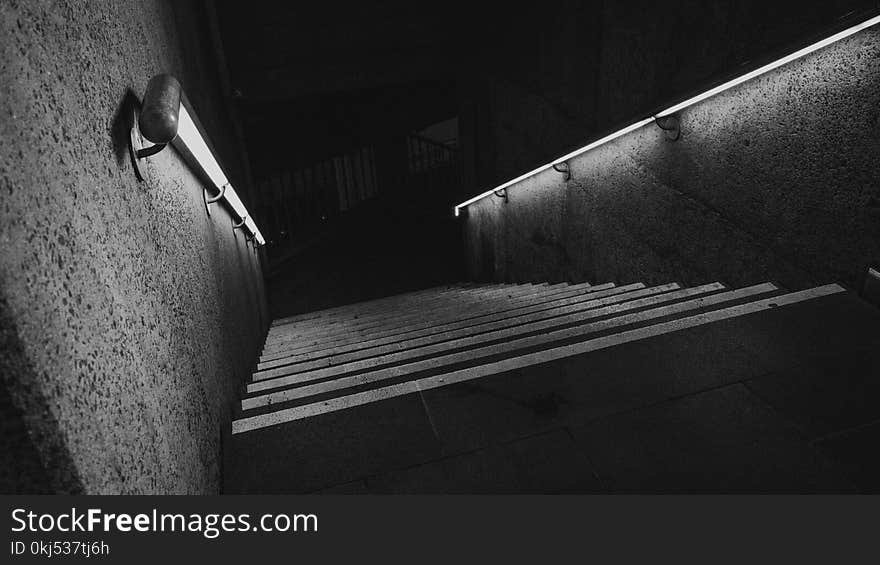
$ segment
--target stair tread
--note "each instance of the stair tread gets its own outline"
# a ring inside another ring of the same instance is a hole
[[[606,476],[601,488],[666,490],[684,487],[752,489],[784,484],[808,490],[846,491],[849,484],[836,466],[828,467],[783,418],[768,416],[763,402],[748,396],[742,383],[797,365],[809,366],[819,357],[880,346],[876,328],[880,315],[837,285],[829,285],[648,325],[540,352],[529,364],[519,356],[479,366],[268,413],[235,419],[231,449],[237,456],[226,477],[227,490],[239,492],[308,492],[360,479],[372,488],[409,484],[419,491],[422,479],[402,483],[402,470],[419,468],[421,473],[470,473],[473,468],[466,455],[527,437],[546,438],[572,437]],[[660,474],[653,461],[633,459],[638,453],[627,447],[612,459],[609,447],[632,441],[666,442],[673,428],[685,437],[682,449],[709,449],[713,453],[694,453],[706,461],[707,476],[697,484],[685,480],[691,465],[668,466],[669,457],[682,457],[663,447],[668,475]],[[787,463],[803,480],[788,483]],[[633,437],[634,425],[656,434]],[[604,440],[603,430],[615,430],[621,438]],[[696,431],[705,435],[699,442],[686,437]],[[578,431],[572,436],[552,432],[567,428]],[[511,463],[501,462],[497,472],[505,472]],[[678,402],[687,395],[700,401]],[[723,395],[710,392],[716,389],[731,390]],[[254,418],[270,425],[253,426]],[[465,477],[448,476],[456,484]],[[549,440],[538,439],[537,450]],[[755,471],[737,472],[741,465]],[[561,475],[550,471],[547,481]],[[581,468],[572,481],[589,469]],[[456,456],[455,463],[439,463]],[[481,482],[474,491],[484,492]],[[599,488],[593,482],[583,488]]]
[[[447,382],[444,377],[470,371],[474,379],[496,372],[512,359],[525,366],[554,359],[556,355],[567,356],[589,351],[595,346],[602,348],[614,345],[616,339],[625,342],[620,336],[639,331],[643,327],[656,327],[699,316],[695,311],[710,308],[712,313],[735,308],[727,302],[761,295],[776,289],[771,285],[757,285],[752,287],[700,297],[669,305],[618,316],[565,329],[441,355],[407,363],[371,369],[338,377],[331,371],[320,371],[298,374],[255,382],[247,385],[247,392],[255,395],[242,400],[242,410],[271,411],[288,403],[305,404],[322,395],[335,397],[405,381],[440,383]],[[667,319],[671,317],[672,321],[657,323],[658,319]],[[755,300],[746,304],[760,304],[763,300]]]
[[[292,330],[284,333],[278,333],[267,337],[266,347],[274,347],[290,342],[296,343],[301,340],[322,339],[346,333],[367,331],[376,327],[391,326],[429,315],[438,317],[443,316],[454,316],[457,310],[465,310],[475,306],[488,307],[494,304],[502,305],[509,301],[523,300],[578,290],[587,290],[589,285],[573,287],[569,285],[556,285],[544,287],[536,287],[519,292],[514,292],[507,290],[454,297],[448,301],[434,302],[423,302],[404,308],[400,312],[384,311],[379,315],[360,316],[323,325]]]
[[[566,294],[548,296],[534,300],[513,302],[504,307],[473,308],[464,313],[446,318],[424,320],[406,325],[343,336],[338,338],[313,340],[301,343],[297,347],[265,353],[260,358],[261,362],[278,358],[342,347],[353,344],[362,344],[368,341],[391,338],[395,341],[412,337],[413,333],[423,331],[443,331],[482,321],[492,320],[568,304],[572,304],[598,297],[619,293],[645,287],[640,283],[615,288],[612,284],[600,285]]]
[[[645,288],[600,297],[575,304],[556,308],[544,309],[526,314],[465,325],[457,329],[448,329],[419,338],[401,340],[380,348],[361,348],[354,351],[299,363],[283,365],[254,372],[251,379],[255,382],[287,374],[299,373],[305,370],[326,369],[342,363],[347,357],[366,356],[367,360],[388,355],[408,355],[414,350],[429,348],[441,350],[463,340],[479,343],[512,336],[533,331],[549,332],[562,326],[591,320],[597,316],[612,315],[627,304],[648,296],[669,294],[680,291],[678,285],[665,285],[658,287]],[[382,353],[374,353],[383,349],[388,349]],[[314,367],[301,369],[308,364]],[[353,358],[351,362],[359,361]]]
[[[491,284],[485,285],[476,285],[468,283],[443,285],[429,289],[425,289],[402,294],[388,296],[346,304],[339,306],[289,316],[273,320],[272,327],[276,327],[295,322],[347,311],[368,305],[377,305],[390,303],[411,298],[416,298],[449,291],[455,291],[470,288],[496,288],[506,286],[514,287],[519,285]]]
[[[520,304],[510,310],[491,309],[487,313],[470,311],[471,316],[461,316],[447,320],[438,320],[436,325],[422,324],[392,332],[385,331],[368,334],[363,339],[346,342],[330,342],[301,353],[291,350],[282,355],[266,356],[259,361],[257,371],[299,362],[307,362],[361,352],[383,346],[401,348],[404,344],[419,339],[431,341],[443,340],[445,336],[478,332],[483,328],[492,325],[500,327],[522,323],[530,317],[534,318],[567,311],[573,312],[589,308],[598,302],[614,302],[638,295],[645,295],[653,292],[641,287],[629,289],[625,287],[615,287],[577,295],[573,297],[557,298],[543,302]]]
[[[464,337],[478,335],[537,322],[555,320],[560,324],[565,322],[564,318],[570,318],[588,310],[592,310],[605,305],[642,298],[676,290],[678,285],[664,285],[614,295],[604,298],[510,317],[466,326],[459,329],[433,333],[423,336],[373,347],[361,347],[352,351],[338,351],[333,354],[315,359],[298,360],[293,357],[285,358],[259,363],[257,369],[252,378],[256,380],[269,377],[268,370],[285,367],[299,371],[339,364],[381,355],[449,341]]]
[[[331,323],[336,320],[344,320],[365,313],[390,308],[395,308],[407,304],[411,304],[437,300],[452,296],[461,295],[477,292],[489,292],[493,290],[515,290],[529,288],[536,286],[530,283],[523,285],[500,285],[473,287],[462,287],[446,289],[424,294],[417,294],[410,296],[397,296],[387,297],[373,301],[359,302],[277,320],[270,328],[270,333],[275,333],[287,331],[294,327],[325,323]]]

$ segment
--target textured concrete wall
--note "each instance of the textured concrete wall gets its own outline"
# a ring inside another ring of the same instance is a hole
[[[148,182],[137,183],[125,146],[124,116],[118,115],[129,90],[140,94],[153,73],[170,72],[180,79],[234,180],[240,167],[225,120],[212,60],[208,59],[198,4],[166,1],[22,2],[0,2],[0,314],[3,342],[0,371],[14,414],[7,416],[29,430],[16,449],[37,451],[51,490],[95,493],[216,492],[221,484],[221,433],[228,423],[239,386],[249,371],[268,323],[259,258],[231,228],[231,217],[219,206],[207,217],[202,200],[202,183],[171,147],[148,160]]]
[[[656,127],[648,127],[571,161],[572,181],[550,170],[510,188],[508,202],[492,197],[471,206],[465,223],[466,249],[471,276],[486,280],[682,281],[688,283],[720,280],[737,285],[770,278],[794,288],[833,279],[856,286],[869,263],[880,259],[880,170],[876,163],[880,142],[880,31],[871,29],[682,112],[682,139],[668,143]],[[493,107],[498,170],[510,175],[521,172],[531,143],[550,130],[565,138],[577,126],[535,93],[496,80]],[[599,94],[595,102],[602,120],[611,115],[619,124],[621,100],[649,100],[654,94],[632,94],[612,86],[632,82],[646,68],[667,69],[672,78],[677,67],[668,59],[677,51],[665,49],[659,39],[652,50],[649,36],[628,50],[626,38],[640,37],[638,20],[627,29],[606,29],[598,75]],[[710,58],[711,50],[691,49],[698,61]],[[529,115],[536,134],[518,125]],[[656,73],[647,77],[649,84],[662,79]],[[640,106],[630,109],[633,120]],[[668,64],[656,66],[663,56]]]

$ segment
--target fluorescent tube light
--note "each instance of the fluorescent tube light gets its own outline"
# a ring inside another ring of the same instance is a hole
[[[180,104],[179,112],[178,139],[188,150],[218,191],[225,185],[226,189],[223,197],[234,212],[240,218],[246,218],[246,226],[259,245],[265,245],[265,240],[220,166],[198,129],[193,119],[188,112],[184,104]]]
[[[784,57],[706,91],[698,95],[656,113],[656,117],[663,117],[671,115],[742,83],[757,77],[850,36],[860,31],[880,23],[880,16],[875,16],[865,21],[801,49]],[[547,164],[528,172],[459,204],[454,207],[455,216],[460,216],[460,209],[521,181],[548,169],[555,165],[587,152],[621,136],[634,131],[654,121],[653,116],[636,122],[570,153],[554,160]]]
[[[555,165],[605,144],[613,140],[642,127],[647,124],[653,122],[653,118],[647,118],[642,120],[606,136],[540,167],[526,173],[507,182],[455,206],[454,212],[457,217],[460,213],[460,209],[483,198],[491,195],[497,191],[504,189],[525,179],[551,168]]]

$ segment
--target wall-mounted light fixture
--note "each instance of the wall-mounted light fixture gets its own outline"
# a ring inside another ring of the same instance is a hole
[[[215,196],[208,196],[206,188],[203,192],[206,209],[210,215],[209,204],[224,200],[233,214],[239,218],[239,223],[233,222],[236,229],[245,228],[259,245],[265,245],[265,240],[226,176],[209,146],[203,131],[188,104],[178,81],[170,75],[160,74],[151,78],[146,89],[142,107],[132,125],[131,140],[131,149],[137,177],[143,179],[143,159],[158,153],[168,144],[172,144],[189,163],[203,173],[213,186]],[[144,146],[143,139],[150,141],[155,145]]]
[[[844,39],[860,31],[880,23],[880,16],[875,16],[868,19],[767,64],[721,84],[667,108],[651,116],[639,120],[615,132],[594,141],[572,152],[506,182],[459,204],[454,207],[454,213],[457,218],[462,209],[480,200],[551,168],[555,169],[560,164],[652,123],[654,123],[663,129],[668,139],[678,139],[680,129],[676,115],[680,111],[745,82],[785,65],[790,62]]]

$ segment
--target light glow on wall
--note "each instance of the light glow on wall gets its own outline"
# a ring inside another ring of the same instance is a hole
[[[225,185],[226,189],[223,197],[236,215],[240,218],[246,218],[245,225],[259,245],[265,245],[265,240],[208,146],[200,132],[195,122],[188,112],[185,105],[181,104],[179,110],[178,139],[192,155],[199,165],[218,191]]]
[[[653,118],[646,118],[642,120],[615,132],[542,166],[517,177],[455,206],[454,210],[455,216],[459,216],[461,208],[465,207],[500,190],[505,189],[519,182],[546,170],[569,159],[580,155],[640,128],[649,123],[653,122]]]
[[[461,209],[475,202],[492,195],[497,191],[507,188],[539,173],[545,171],[574,157],[580,155],[654,122],[655,117],[664,117],[669,116],[727,90],[848,37],[860,31],[880,23],[880,16],[876,16],[801,49],[770,63],[708,90],[700,94],[669,107],[653,116],[647,117],[561,157],[478,195],[455,206],[454,211],[455,216],[459,216]]]

